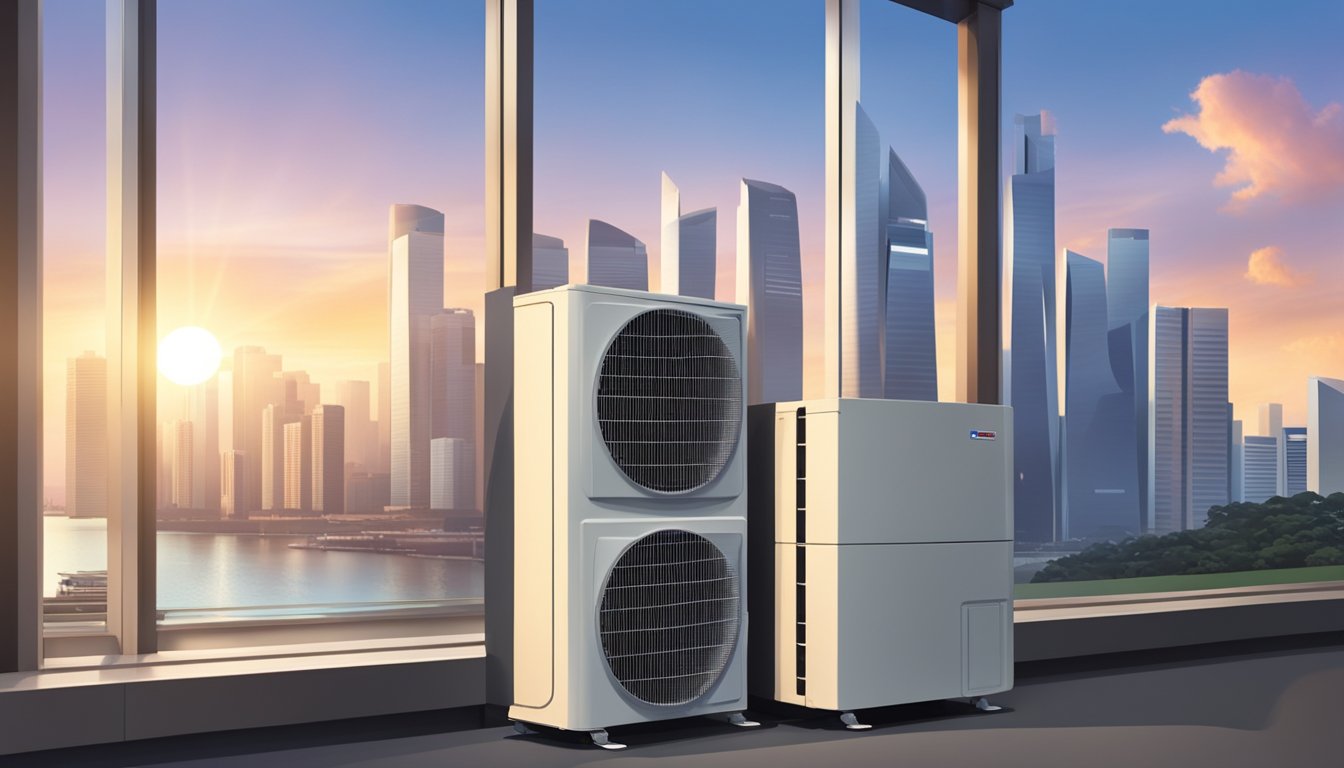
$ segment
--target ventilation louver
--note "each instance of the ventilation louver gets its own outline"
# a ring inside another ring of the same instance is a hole
[[[735,447],[742,416],[742,387],[739,369],[726,343],[704,319],[683,311],[660,309],[641,313],[626,324],[612,341],[603,359],[598,382],[597,414],[604,442],[613,459],[629,479],[648,490],[669,493],[689,492],[710,482],[723,470]]]
[[[705,537],[681,530],[661,530],[639,539],[624,552],[609,574],[600,604],[599,625],[603,654],[615,679],[632,695],[645,703],[670,706],[691,703],[705,694],[721,677],[732,653],[739,629],[740,614],[738,578],[722,552]]]

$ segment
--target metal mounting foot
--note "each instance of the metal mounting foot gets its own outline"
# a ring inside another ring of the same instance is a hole
[[[513,729],[517,735],[532,735],[538,733],[522,722],[515,720],[512,724]]]
[[[846,728],[850,730],[864,730],[871,729],[872,725],[868,724],[860,723],[854,712],[843,712],[840,717]]]
[[[977,710],[984,712],[994,712],[1002,710],[1001,706],[991,704],[987,698],[983,697],[971,699],[971,703],[975,706]]]
[[[711,716],[738,727],[748,728],[759,727],[761,723],[749,720],[740,712],[732,712],[730,713],[722,713]]]
[[[589,732],[593,744],[604,749],[613,750],[625,749],[627,745],[610,741],[608,737],[608,732],[604,729],[597,729]]]

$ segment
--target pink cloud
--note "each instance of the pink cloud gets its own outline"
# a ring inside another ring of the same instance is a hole
[[[1245,278],[1257,284],[1291,287],[1300,282],[1299,276],[1283,262],[1283,250],[1276,246],[1268,246],[1256,250],[1250,254]]]
[[[1227,151],[1226,163],[1214,180],[1214,185],[1233,187],[1229,210],[1239,210],[1256,197],[1277,197],[1290,202],[1318,200],[1344,190],[1344,105],[1334,102],[1317,111],[1308,103],[1290,79],[1237,71],[1205,77],[1190,97],[1199,105],[1199,113],[1183,115],[1164,124],[1165,133],[1186,133],[1211,152]]]

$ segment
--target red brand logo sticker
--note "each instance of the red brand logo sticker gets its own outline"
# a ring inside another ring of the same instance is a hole
[[[971,430],[970,435],[971,439],[980,440],[996,440],[998,434],[994,431],[986,430]]]

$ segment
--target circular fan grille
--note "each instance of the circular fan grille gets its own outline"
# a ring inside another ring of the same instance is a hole
[[[663,492],[683,492],[698,488],[714,479],[726,464],[736,444],[742,417],[741,379],[737,364],[723,339],[701,318],[682,311],[660,309],[643,313],[626,324],[611,343],[602,362],[598,383],[597,414],[603,438],[614,461],[631,480],[647,489]]]
[[[677,705],[692,702],[707,692],[723,672],[737,639],[740,610],[737,577],[721,551],[707,539],[687,531],[665,530],[645,536],[625,551],[612,569],[603,593],[599,616],[599,627],[604,655],[613,675],[629,693],[648,704]]]

